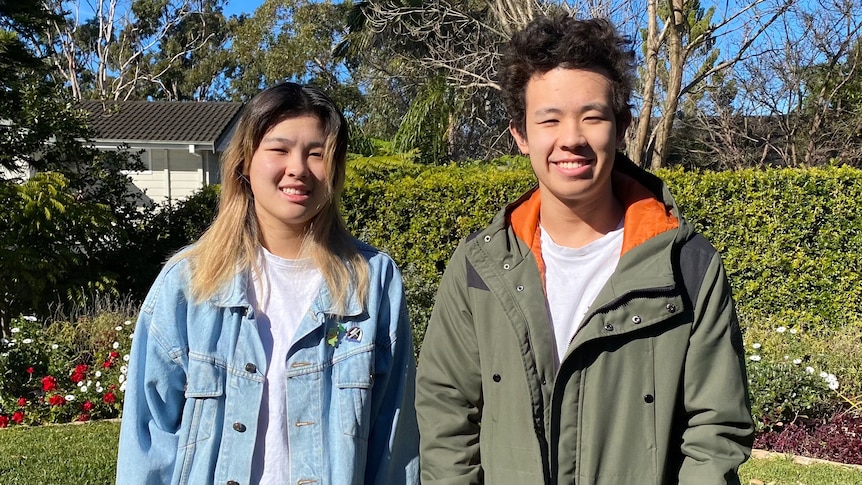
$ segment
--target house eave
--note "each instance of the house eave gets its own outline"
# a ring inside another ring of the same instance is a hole
[[[89,141],[96,147],[113,148],[124,145],[134,149],[181,149],[193,152],[202,150],[215,151],[215,143],[211,141],[175,141],[153,140],[103,139],[105,138],[97,138]]]

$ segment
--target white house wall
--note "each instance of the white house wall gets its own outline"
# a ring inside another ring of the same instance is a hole
[[[208,179],[212,180],[212,173],[208,176],[206,172],[210,165],[207,160],[216,157],[203,150],[193,154],[187,149],[150,149],[151,170],[131,173],[134,185],[156,203],[163,203],[168,200],[178,201],[186,198],[202,188],[206,184]]]

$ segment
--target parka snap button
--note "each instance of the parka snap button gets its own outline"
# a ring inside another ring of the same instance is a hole
[[[613,325],[609,323],[607,323],[604,325],[604,329],[609,332],[612,332],[614,329]]]
[[[676,311],[676,306],[672,303],[668,303],[666,306],[666,310],[670,313],[675,313]]]
[[[504,270],[507,270],[511,268],[509,267],[511,267],[509,263],[505,263],[503,266]]]
[[[634,324],[640,324],[642,321],[641,317],[637,315],[636,315],[631,318],[631,319]]]
[[[494,374],[492,378],[495,382],[499,382],[501,381],[501,377],[500,374]]]
[[[490,235],[486,235],[485,237],[484,235],[484,241],[486,242],[490,242],[491,238],[491,236]]]
[[[523,285],[519,285],[516,287],[517,291],[521,292],[524,291],[524,287]]]
[[[643,399],[646,403],[650,404],[654,402],[654,396],[650,394],[646,394]]]
[[[233,429],[236,431],[241,433],[246,431],[246,426],[243,424],[239,422],[235,422],[233,425]]]
[[[256,365],[252,363],[246,363],[245,367],[245,371],[249,372],[250,373],[255,373],[257,369]]]

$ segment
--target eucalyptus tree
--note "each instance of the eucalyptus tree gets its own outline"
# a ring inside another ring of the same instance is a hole
[[[497,0],[491,3],[480,0],[385,1],[369,0],[355,4],[351,15],[350,32],[339,47],[339,54],[354,56],[366,67],[369,77],[390,79],[386,87],[405,103],[395,138],[396,146],[406,149],[412,143],[422,151],[426,161],[481,157],[508,152],[511,146],[505,134],[507,121],[499,96],[494,67],[502,45],[514,31],[519,29],[530,20],[538,4],[530,0]]]
[[[333,49],[343,36],[346,30],[347,15],[350,4],[311,0],[265,0],[237,29],[230,45],[230,50],[237,68],[229,83],[235,98],[248,99],[261,89],[276,82],[287,80],[317,85],[327,90],[349,111],[357,101],[358,91],[343,61],[333,56]]]
[[[117,251],[136,212],[133,199],[126,195],[127,178],[121,170],[129,166],[125,154],[100,152],[82,141],[90,137],[84,118],[66,87],[52,80],[52,65],[42,54],[39,43],[43,38],[49,22],[58,20],[40,2],[0,2],[0,156],[0,244],[0,331],[5,332],[9,319],[23,312],[47,314],[47,305],[70,301],[92,291],[110,291],[117,280]]]
[[[698,0],[646,0],[647,24],[641,31],[642,52],[645,61],[640,73],[641,87],[639,112],[628,147],[630,156],[641,164],[657,168],[666,164],[670,139],[679,116],[680,106],[685,104],[687,97],[702,97],[701,91],[708,89],[708,78],[730,69],[746,59],[756,59],[765,53],[757,42],[782,17],[795,0],[753,0],[739,4],[723,4],[720,11],[715,5],[704,9]]]
[[[764,149],[763,158],[788,166],[818,165],[834,159],[859,166],[862,158],[862,84],[862,50],[860,44],[862,20],[857,13],[862,6],[858,0],[819,0],[815,2],[802,2],[793,6],[772,35],[763,41],[769,51],[756,62],[747,62],[741,65],[739,103],[752,106],[751,110],[769,120],[771,130],[757,134],[757,141]]]
[[[224,69],[215,53],[225,44],[227,24],[221,9],[226,0],[133,0],[129,3],[118,0],[49,0],[48,4],[56,16],[44,42],[44,49],[53,61],[60,79],[68,85],[76,99],[90,98],[123,100],[143,98],[157,92],[156,97],[170,99],[204,96],[209,93],[213,80],[190,80],[208,71],[215,80]],[[179,72],[187,73],[190,79],[181,82],[177,80]]]

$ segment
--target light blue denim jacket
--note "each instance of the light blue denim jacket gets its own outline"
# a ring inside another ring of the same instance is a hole
[[[125,393],[117,466],[117,484],[204,484],[249,485],[266,362],[253,311],[246,295],[249,274],[238,274],[227,289],[214,299],[198,304],[189,303],[188,260],[175,258],[164,267],[146,297],[135,329]],[[345,316],[333,316],[334,304],[325,285],[300,324],[287,357],[287,388],[291,478],[297,485],[398,484],[418,483],[418,434],[414,406],[415,363],[401,277],[392,259],[371,247],[357,242],[357,247],[370,263],[370,284],[366,310],[352,294]],[[326,334],[341,324],[346,331],[359,326],[361,337],[348,339],[345,331],[339,331],[335,347],[327,343]]]

